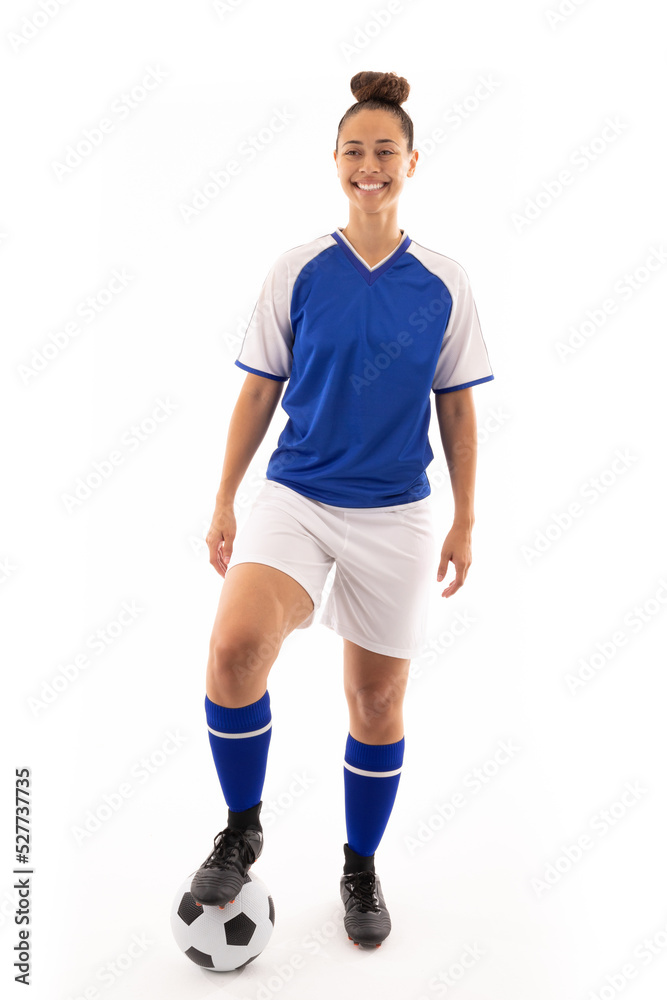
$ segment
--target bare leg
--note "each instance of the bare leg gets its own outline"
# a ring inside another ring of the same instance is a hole
[[[211,701],[229,708],[241,707],[259,700],[266,690],[268,674],[287,635],[313,611],[313,602],[304,588],[288,574],[264,564],[247,562],[232,565],[225,578],[211,636],[206,677],[206,693]]]
[[[386,744],[399,741],[403,736],[403,722],[402,707],[409,674],[410,660],[388,656],[367,650],[349,640],[344,638],[344,688],[350,715],[350,733],[354,739],[367,744]]]

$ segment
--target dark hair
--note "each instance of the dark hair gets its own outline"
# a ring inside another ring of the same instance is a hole
[[[353,76],[350,82],[351,90],[358,102],[350,106],[339,123],[336,141],[336,150],[338,150],[339,137],[344,124],[361,110],[387,110],[397,117],[408,148],[408,153],[413,152],[414,130],[411,118],[400,106],[408,98],[410,86],[406,79],[390,72],[361,71]]]

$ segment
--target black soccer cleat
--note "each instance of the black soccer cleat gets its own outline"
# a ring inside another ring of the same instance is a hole
[[[340,880],[340,894],[345,907],[344,926],[349,938],[354,944],[369,947],[379,947],[391,930],[391,922],[379,879],[373,870],[344,874]]]
[[[258,817],[255,824],[242,828],[233,827],[231,819],[227,827],[215,836],[213,850],[194,875],[190,889],[196,903],[200,905],[216,905],[221,907],[234,900],[244,884],[248,870],[261,854],[263,846],[263,833]]]

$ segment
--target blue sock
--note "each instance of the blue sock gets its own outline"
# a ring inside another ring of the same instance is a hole
[[[241,812],[258,804],[260,800],[265,777],[272,726],[268,689],[259,700],[249,705],[238,708],[227,708],[214,703],[205,695],[205,709],[210,743],[216,768],[226,803],[229,809],[235,812]]]
[[[374,854],[381,840],[394,804],[404,757],[404,736],[399,742],[383,745],[372,745],[359,742],[348,733],[344,762],[345,807],[348,844],[356,853],[367,857]]]

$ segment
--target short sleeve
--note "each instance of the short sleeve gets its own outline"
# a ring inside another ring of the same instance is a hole
[[[432,384],[432,388],[435,393],[449,392],[492,380],[494,376],[491,368],[485,343],[483,339],[476,307],[467,274],[459,264],[457,286],[452,295],[452,308],[444,334]]]
[[[274,263],[265,279],[247,329],[235,364],[246,371],[283,382],[291,376],[293,335],[290,318],[290,285],[288,263],[283,254]]]

